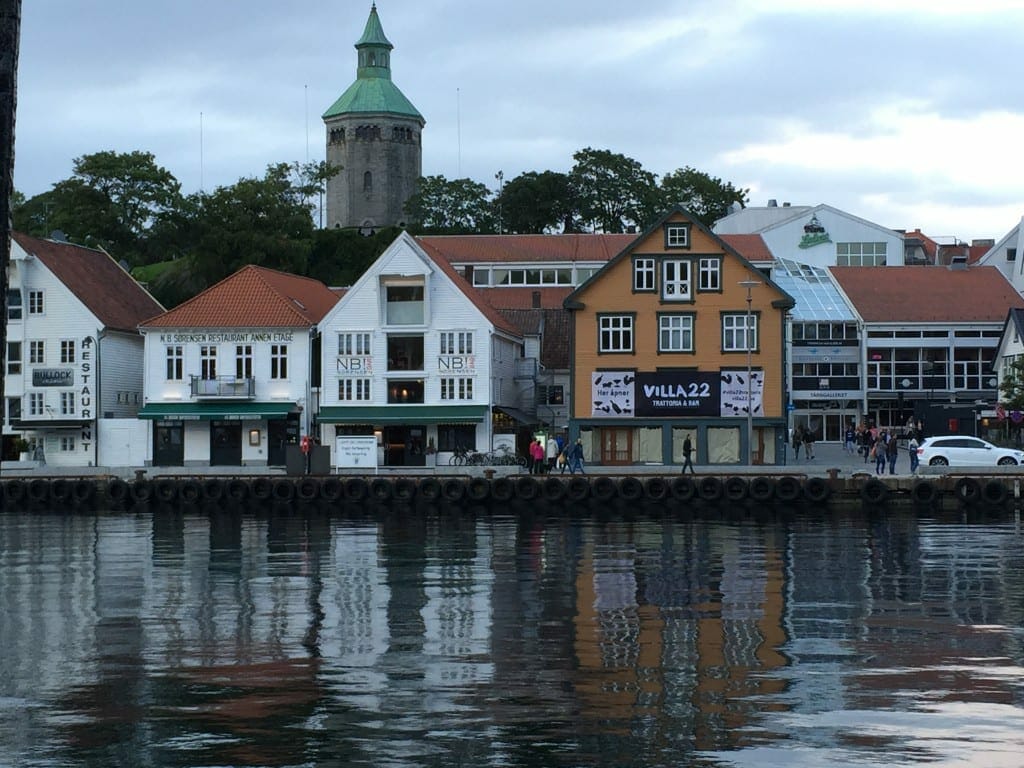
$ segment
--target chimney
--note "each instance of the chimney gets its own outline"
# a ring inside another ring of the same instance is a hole
[[[788,202],[783,202],[783,206],[781,207],[787,208],[791,207],[791,203],[787,201]]]
[[[767,205],[767,207],[771,208],[775,208],[778,207],[777,199],[769,199]]]

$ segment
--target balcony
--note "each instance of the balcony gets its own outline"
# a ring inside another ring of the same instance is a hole
[[[197,376],[190,376],[190,393],[193,398],[202,399],[253,399],[255,395],[255,380],[251,378],[239,379],[232,377],[218,377],[214,379],[204,379]]]

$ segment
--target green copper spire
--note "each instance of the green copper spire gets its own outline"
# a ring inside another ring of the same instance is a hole
[[[362,35],[355,45],[358,54],[357,79],[323,115],[324,119],[352,113],[387,113],[414,117],[423,122],[423,118],[412,104],[391,81],[390,54],[393,47],[385,35],[374,3]]]

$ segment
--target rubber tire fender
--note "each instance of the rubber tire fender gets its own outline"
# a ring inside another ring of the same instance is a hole
[[[648,499],[654,501],[662,501],[666,499],[670,492],[669,484],[664,478],[655,476],[648,478],[644,484],[644,496]]]
[[[727,500],[731,502],[739,502],[745,500],[749,494],[749,483],[747,479],[739,476],[731,476],[724,481],[724,495]]]
[[[796,478],[790,475],[786,475],[779,478],[775,483],[775,496],[777,500],[789,503],[794,502],[799,499],[802,492],[800,481]]]
[[[713,502],[719,501],[723,495],[723,482],[716,476],[709,475],[701,478],[697,485],[698,496],[704,501]]]
[[[670,489],[673,498],[678,501],[683,502],[690,502],[695,498],[697,490],[695,481],[691,478],[683,476],[673,479]]]
[[[775,495],[775,484],[772,478],[761,475],[753,477],[749,483],[748,492],[752,500],[759,502],[769,502]]]
[[[831,488],[826,480],[820,477],[810,477],[806,482],[803,489],[804,497],[813,502],[824,502],[831,496]]]

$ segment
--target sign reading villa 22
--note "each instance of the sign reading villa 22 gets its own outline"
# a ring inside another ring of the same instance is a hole
[[[592,417],[626,418],[639,417],[723,417],[746,416],[748,390],[745,370],[723,370],[718,372],[681,371],[673,372],[601,372],[592,374]],[[762,413],[763,378],[761,372],[755,369],[752,373],[749,390],[751,410],[755,416]]]

